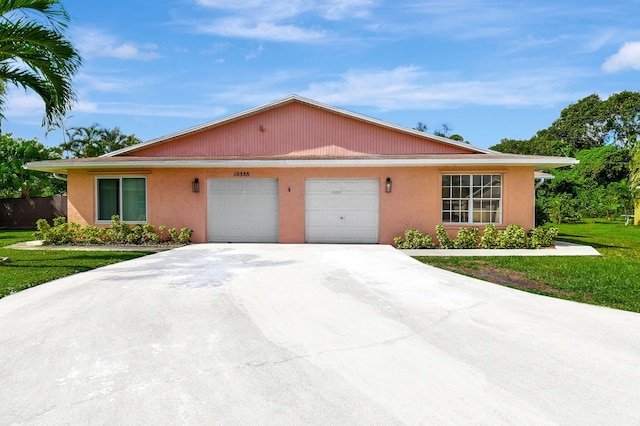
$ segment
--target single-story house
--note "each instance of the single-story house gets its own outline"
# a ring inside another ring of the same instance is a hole
[[[397,125],[294,95],[281,100],[94,158],[69,159],[28,163],[27,168],[66,175],[68,182],[68,220],[82,224],[107,225],[115,213],[131,224],[142,223],[193,228],[193,242],[368,243],[391,243],[394,237],[411,228],[433,233],[436,225],[442,224],[453,236],[460,227],[480,226],[491,223],[500,229],[510,224],[518,224],[528,229],[534,227],[535,172],[578,163],[572,158],[504,154]]]

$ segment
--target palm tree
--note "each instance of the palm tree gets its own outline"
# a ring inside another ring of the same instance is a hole
[[[96,154],[97,149],[102,143],[102,134],[103,130],[99,124],[95,123],[88,127],[74,127],[69,129],[66,133],[68,140],[60,145],[64,152],[67,152],[67,156],[71,155],[71,156],[76,158],[89,157],[94,157],[101,154]]]
[[[134,135],[126,135],[117,127],[111,129],[101,128],[100,124],[95,123],[88,127],[74,127],[69,129],[66,133],[68,140],[59,146],[69,155],[76,158],[91,157],[95,157],[142,142]]]
[[[59,0],[0,0],[0,120],[4,118],[3,110],[7,84],[11,83],[19,87],[32,90],[41,97],[45,105],[45,114],[42,124],[49,128],[59,125],[65,115],[71,108],[76,98],[72,85],[72,79],[77,72],[82,61],[80,55],[63,34],[70,17]]]
[[[143,142],[134,135],[136,134],[128,135],[122,133],[119,127],[116,127],[112,129],[103,129],[102,137],[103,137],[105,151],[99,155],[118,150],[141,142]]]

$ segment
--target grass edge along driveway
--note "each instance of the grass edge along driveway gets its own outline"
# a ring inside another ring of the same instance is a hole
[[[526,291],[564,299],[636,312],[640,312],[640,226],[625,226],[622,221],[607,221],[603,219],[590,219],[575,223],[556,225],[560,232],[558,240],[594,246],[603,256],[599,258],[585,257],[452,257],[445,258],[429,257],[417,257],[421,262],[445,269]]]
[[[0,264],[0,298],[31,287],[66,276],[150,254],[142,249],[134,252],[106,251],[42,250],[21,250],[4,248],[9,245],[24,241],[29,241],[34,239],[32,230],[25,231],[4,230],[0,232],[0,258],[7,257],[11,259],[10,263]]]
[[[560,231],[559,240],[593,246],[602,254],[602,258],[580,257],[451,257],[447,258],[431,257],[420,257],[416,259],[434,266],[504,285],[539,294],[636,312],[640,312],[640,227],[625,226],[622,221],[586,220],[578,223],[557,225]],[[0,297],[65,276],[149,254],[144,252],[23,250],[8,249],[2,248],[15,242],[33,240],[33,231],[0,231],[0,257],[10,257],[13,262],[0,266]]]

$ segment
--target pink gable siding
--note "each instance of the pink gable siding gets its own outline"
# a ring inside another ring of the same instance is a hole
[[[221,125],[120,155],[160,157],[205,157],[228,156],[272,156],[313,157],[370,155],[451,154],[471,153],[470,150],[398,131],[359,120],[351,117],[298,102],[292,102],[229,122]]]

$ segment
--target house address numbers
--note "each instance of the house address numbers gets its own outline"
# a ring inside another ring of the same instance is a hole
[[[233,174],[234,177],[248,177],[250,176],[250,172],[246,171],[235,171]]]

